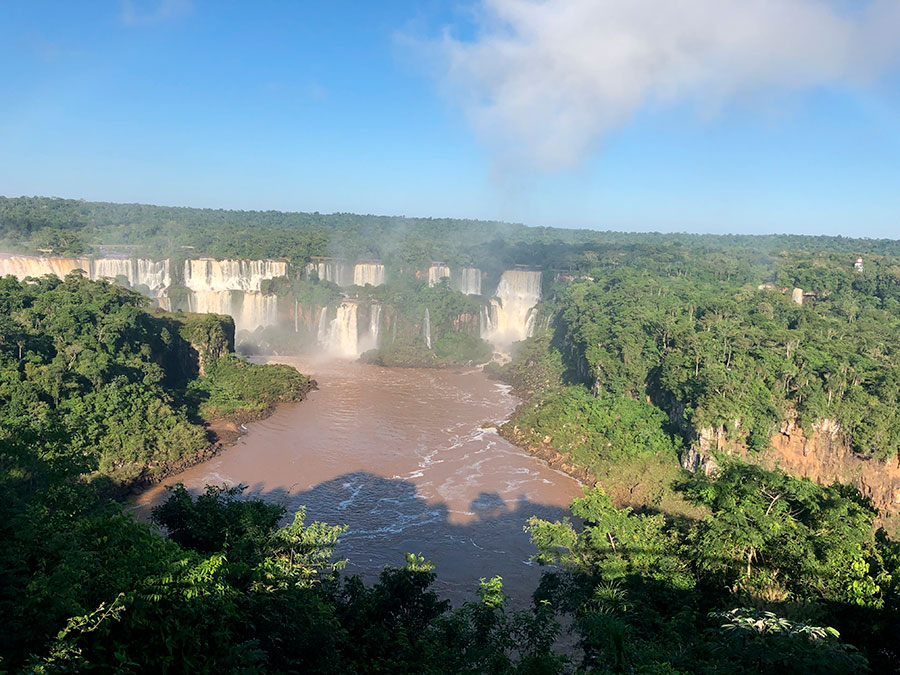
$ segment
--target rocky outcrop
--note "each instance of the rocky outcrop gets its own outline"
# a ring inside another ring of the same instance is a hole
[[[812,436],[807,438],[804,432],[792,421],[786,422],[777,433],[771,437],[771,449],[759,457],[768,466],[776,466],[794,475],[805,477],[824,485],[836,482],[852,485],[878,509],[884,511],[900,511],[900,466],[896,460],[885,462],[870,458],[865,458],[854,452],[844,438],[840,426],[833,420],[825,419],[815,424]]]
[[[836,420],[824,419],[814,424],[812,434],[808,437],[794,420],[786,421],[770,438],[770,448],[763,453],[752,452],[740,443],[728,442],[723,427],[702,429],[695,433],[690,446],[681,454],[681,466],[687,470],[694,472],[701,470],[708,474],[717,470],[716,457],[729,455],[770,468],[778,468],[792,475],[808,478],[821,485],[830,485],[836,482],[853,486],[879,510],[886,513],[900,512],[900,464],[896,459],[890,462],[864,457],[853,451]]]
[[[710,451],[703,452],[697,445],[692,445],[681,453],[680,460],[680,464],[684,469],[693,473],[700,471],[707,475],[715,473],[718,468],[718,464]]]
[[[714,427],[707,427],[695,430],[686,426],[683,415],[684,407],[679,404],[678,407],[670,410],[670,419],[681,427],[688,438],[690,443],[680,456],[680,464],[684,469],[693,473],[701,471],[707,475],[715,473],[719,467],[715,458],[718,454],[729,451],[730,447],[724,426]]]
[[[226,354],[234,352],[235,326],[233,319],[228,315],[205,314],[183,314],[175,316],[180,325],[180,336],[189,343],[192,353],[196,355],[198,371],[201,375],[205,373],[205,368]]]
[[[478,336],[480,329],[480,317],[476,314],[465,313],[454,316],[451,320],[453,331]]]

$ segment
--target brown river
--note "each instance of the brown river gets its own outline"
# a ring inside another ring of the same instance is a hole
[[[142,515],[165,498],[164,485],[180,482],[194,492],[209,484],[248,485],[245,494],[279,502],[291,513],[304,504],[307,508],[307,520],[349,525],[337,549],[337,556],[350,559],[344,572],[374,579],[385,565],[403,565],[405,552],[420,554],[435,564],[438,577],[436,590],[456,603],[473,597],[479,578],[500,575],[516,606],[525,602],[539,579],[540,569],[528,561],[534,550],[523,527],[531,515],[556,520],[566,515],[569,502],[581,494],[579,483],[510,444],[483,423],[506,421],[519,402],[505,385],[491,381],[479,370],[459,372],[411,369],[390,369],[344,361],[316,361],[304,358],[278,357],[270,361],[290,364],[317,380],[320,388],[301,403],[283,405],[268,419],[247,425],[248,433],[217,456],[140,495],[136,505]]]

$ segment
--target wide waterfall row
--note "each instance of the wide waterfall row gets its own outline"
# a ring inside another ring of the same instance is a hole
[[[181,309],[194,312],[225,314],[233,317],[237,329],[252,331],[258,327],[275,325],[278,321],[277,297],[260,293],[261,280],[286,275],[286,263],[278,261],[219,261],[208,259],[189,260],[184,263],[184,282],[190,292],[186,299],[187,306],[173,307],[167,290],[173,283],[168,259],[157,261],[146,259],[118,258],[74,258],[19,256],[0,256],[0,276],[13,275],[20,279],[53,274],[61,278],[77,269],[83,270],[90,279],[125,279],[132,288],[144,287],[156,295],[158,304],[164,309]]]
[[[0,276],[12,275],[20,279],[53,274],[62,277],[79,268],[91,279],[125,279],[133,288],[142,288],[156,296],[161,308],[230,315],[234,320],[237,331],[252,331],[262,327],[277,326],[282,318],[289,319],[292,313],[289,309],[280,318],[277,296],[261,293],[261,281],[287,275],[287,264],[282,261],[262,260],[258,261],[199,259],[185,261],[183,271],[183,283],[188,292],[168,293],[173,281],[169,260],[118,258],[73,258],[0,255]],[[496,293],[482,309],[480,319],[480,336],[501,350],[534,334],[535,309],[541,297],[541,271],[509,270],[502,274]],[[348,300],[332,310],[319,309],[315,335],[320,346],[333,355],[350,358],[377,347],[380,333],[381,305],[363,305],[362,321],[358,321],[360,308],[356,301]],[[385,265],[375,262],[361,262],[352,267],[336,259],[323,259],[306,266],[307,276],[313,271],[322,279],[343,285],[382,285],[385,281]],[[454,288],[469,295],[482,295],[482,273],[476,268],[453,269],[442,263],[435,263],[428,269],[428,282],[432,287],[448,276]],[[432,338],[429,313],[427,309],[421,323],[423,341],[429,346]],[[295,299],[293,309],[293,332],[298,332],[300,311]]]
[[[263,280],[287,275],[287,265],[284,261],[264,260],[217,260],[209,258],[202,258],[184,262],[184,285],[195,292],[208,291],[259,291]]]
[[[52,274],[62,278],[76,269],[82,269],[91,280],[125,278],[132,287],[146,286],[150,291],[159,291],[169,286],[171,282],[169,260],[156,261],[147,259],[117,258],[75,258],[20,256],[11,256],[0,256],[0,277],[12,275],[21,280],[27,277],[40,277],[48,274]]]
[[[81,269],[93,280],[105,278],[114,279],[124,277],[132,287],[145,286],[152,291],[159,291],[171,285],[170,261],[166,259],[158,261],[146,259],[120,258],[74,258],[19,256],[0,256],[0,276],[11,274],[20,279],[53,274],[61,278],[76,269]],[[195,292],[218,291],[259,291],[262,280],[287,275],[286,262],[267,260],[252,261],[238,260],[218,260],[202,258],[185,261],[183,269],[184,286]]]
[[[483,307],[481,319],[481,338],[503,349],[515,342],[525,339],[533,334],[535,315],[533,310],[541,298],[542,275],[540,271],[510,270],[503,273],[495,295],[488,306]]]

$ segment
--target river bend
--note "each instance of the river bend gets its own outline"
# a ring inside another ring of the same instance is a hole
[[[280,356],[269,361],[289,364],[314,377],[321,387],[302,403],[282,405],[272,417],[249,425],[248,433],[215,458],[191,468],[139,496],[137,507],[143,513],[166,497],[163,486],[180,481],[197,493],[207,484],[247,484],[247,494],[283,503],[291,512],[306,504],[308,519],[349,525],[339,544],[338,556],[350,558],[346,571],[372,579],[386,565],[402,565],[404,551],[420,554],[437,565],[439,591],[456,602],[472,597],[479,578],[502,575],[506,591],[521,605],[537,583],[540,571],[527,560],[534,551],[522,527],[531,515],[555,519],[564,516],[570,500],[581,493],[577,482],[510,444],[484,423],[499,423],[508,418],[519,402],[504,384],[493,382],[477,369],[458,372],[417,369],[390,369],[338,360],[322,361]]]

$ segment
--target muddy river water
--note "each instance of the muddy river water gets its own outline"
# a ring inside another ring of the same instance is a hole
[[[490,380],[478,369],[461,372],[385,368],[348,362],[279,357],[271,360],[292,365],[317,379],[320,387],[302,403],[283,405],[271,418],[248,425],[248,433],[221,454],[165,482],[181,482],[194,492],[209,484],[248,484],[246,494],[280,502],[291,512],[305,504],[308,519],[348,525],[336,555],[350,559],[345,572],[373,579],[385,565],[402,565],[405,551],[422,555],[436,565],[438,591],[456,603],[473,597],[479,577],[503,576],[505,590],[521,605],[535,587],[541,571],[528,560],[534,551],[523,528],[530,515],[553,519],[564,517],[571,499],[581,494],[579,483],[513,446],[484,424],[506,420],[519,402],[504,385]],[[141,494],[136,506],[143,514],[166,497],[163,485]]]

